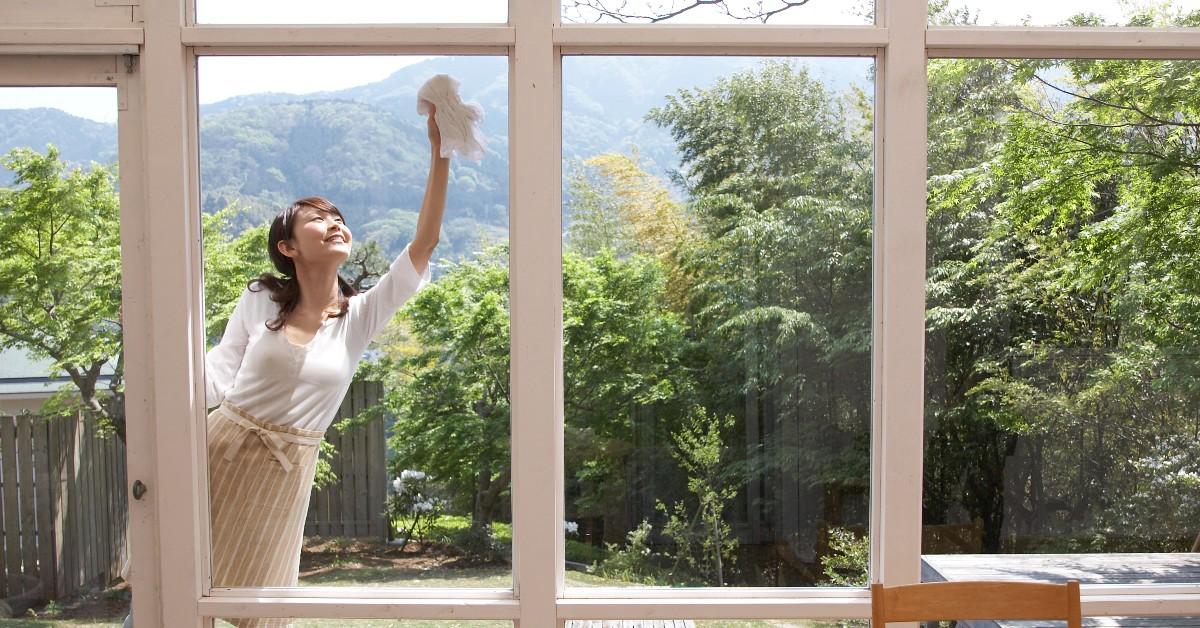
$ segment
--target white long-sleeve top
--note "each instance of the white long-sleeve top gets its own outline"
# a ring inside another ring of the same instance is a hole
[[[244,290],[232,314],[219,344],[206,354],[206,400],[209,408],[226,400],[264,421],[308,430],[325,431],[332,422],[367,345],[406,301],[430,280],[429,268],[420,276],[416,271],[406,246],[374,287],[350,298],[348,311],[341,317],[326,319],[308,344],[301,346],[288,340],[283,330],[272,332],[265,325],[278,316],[279,305],[271,300],[269,290]]]

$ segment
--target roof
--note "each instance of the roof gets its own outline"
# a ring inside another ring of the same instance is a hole
[[[53,360],[31,356],[27,351],[17,348],[0,351],[0,397],[45,397],[62,388],[71,386],[71,380],[64,372],[52,373]],[[100,381],[105,382],[110,379],[115,367],[115,361],[111,361],[101,369]]]

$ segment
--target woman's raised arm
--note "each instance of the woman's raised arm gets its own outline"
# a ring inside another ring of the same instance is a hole
[[[432,105],[427,122],[431,151],[431,163],[427,180],[427,185],[414,236],[408,248],[408,252],[413,266],[419,275],[424,273],[435,248],[438,243],[446,200],[448,180],[449,158],[441,157],[441,137],[435,118],[436,110]]]

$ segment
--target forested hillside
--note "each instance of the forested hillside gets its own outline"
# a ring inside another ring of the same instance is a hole
[[[270,93],[239,96],[201,107],[201,188],[203,212],[210,214],[234,203],[241,211],[227,223],[232,235],[269,219],[286,201],[316,193],[333,199],[347,214],[359,237],[380,241],[385,255],[395,255],[404,244],[420,204],[428,159],[422,117],[415,113],[416,91],[433,74],[448,73],[462,81],[465,99],[479,102],[487,112],[481,126],[488,141],[488,155],[479,163],[455,160],[448,196],[446,238],[440,254],[459,260],[485,243],[504,239],[508,223],[508,93],[507,60],[496,57],[438,57],[406,67],[381,81],[348,89],[299,95]],[[597,154],[628,151],[635,145],[650,172],[663,177],[678,162],[674,144],[663,130],[645,120],[645,113],[677,89],[708,85],[722,75],[759,64],[755,58],[643,58],[632,64],[618,58],[568,58],[564,63],[563,153],[568,165]],[[53,142],[67,162],[114,162],[116,127],[77,118],[55,110],[0,110],[0,153],[22,145],[44,149],[45,142]],[[822,60],[828,82],[839,89],[869,80],[857,65]]]

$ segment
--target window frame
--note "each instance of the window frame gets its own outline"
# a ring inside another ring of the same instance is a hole
[[[150,345],[146,336],[128,331],[146,327],[150,318],[147,272],[150,257],[143,243],[147,218],[143,190],[142,106],[137,96],[141,87],[137,56],[142,34],[139,28],[110,28],[78,29],[65,44],[52,29],[0,29],[0,87],[111,87],[117,90],[117,135],[120,220],[122,312],[124,335],[126,414],[126,469],[129,480],[152,477],[154,470],[152,455],[154,426],[148,400],[151,395]],[[139,551],[152,555],[158,551],[152,518],[135,516],[141,504],[129,498],[129,536],[145,540],[139,543]],[[144,595],[136,602],[139,615],[153,616],[162,612],[158,598]],[[154,562],[138,566],[149,579],[157,578]]]
[[[871,605],[867,589],[789,588],[582,591],[564,588],[561,225],[561,168],[548,177],[545,164],[561,163],[561,62],[563,55],[634,54],[858,55],[875,57],[875,178],[872,310],[871,581],[895,586],[920,580],[922,457],[923,418],[927,59],[941,57],[1200,58],[1200,29],[1168,29],[927,26],[927,0],[878,0],[875,26],[651,25],[561,24],[559,0],[510,0],[508,25],[195,25],[194,0],[132,1],[129,27],[78,28],[63,0],[51,8],[56,26],[0,27],[0,83],[11,83],[13,55],[76,54],[102,46],[140,46],[135,70],[116,79],[127,90],[128,108],[119,120],[122,191],[122,247],[125,315],[146,332],[126,337],[129,421],[131,425],[129,475],[151,487],[145,499],[130,502],[134,547],[134,603],[139,625],[211,626],[213,616],[353,618],[498,619],[531,626],[563,626],[568,619],[644,619],[669,615],[696,618],[868,618]],[[200,262],[196,58],[206,54],[507,54],[509,61],[511,337],[514,549],[512,590],[212,589],[209,585],[203,379],[203,313]],[[1200,610],[1200,582],[1192,585],[1083,585],[1084,615],[1177,615]]]

